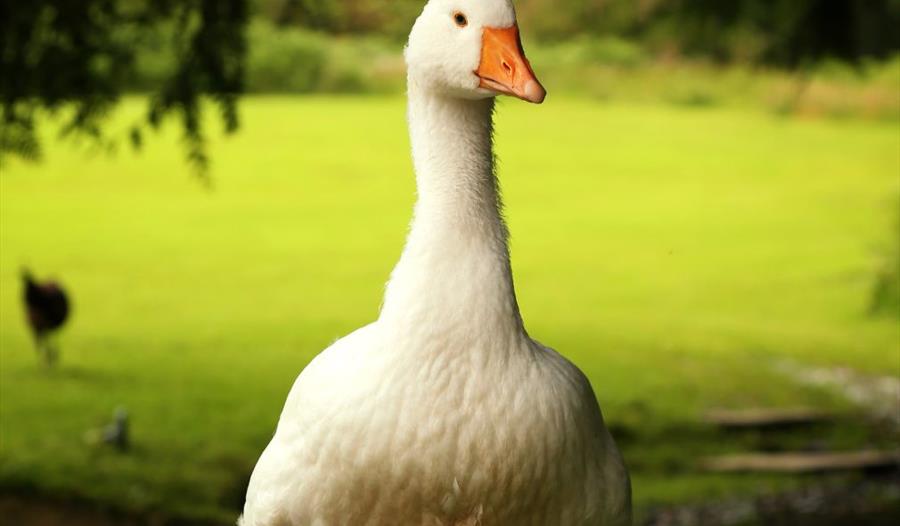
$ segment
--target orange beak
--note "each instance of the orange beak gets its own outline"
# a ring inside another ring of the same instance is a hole
[[[537,79],[524,53],[517,24],[506,28],[484,28],[482,38],[482,47],[480,63],[475,73],[480,79],[480,87],[502,93],[508,94],[530,102],[540,104],[545,99],[546,91]]]

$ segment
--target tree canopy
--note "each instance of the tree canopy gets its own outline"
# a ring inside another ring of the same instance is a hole
[[[125,92],[135,90],[150,93],[146,115],[130,124],[130,142],[139,147],[148,129],[156,129],[169,114],[181,121],[188,159],[202,171],[208,163],[204,147],[203,99],[214,100],[228,133],[238,129],[237,100],[244,91],[248,56],[246,30],[252,17],[267,19],[276,26],[300,26],[327,33],[377,33],[402,39],[425,0],[0,0],[0,163],[8,153],[34,159],[41,157],[40,114],[53,113],[63,122],[62,133],[87,135],[110,145],[102,123]],[[739,60],[793,68],[814,60],[833,57],[856,63],[866,57],[882,57],[900,51],[900,0],[516,0],[516,5],[528,31],[545,40],[566,39],[578,34],[616,35],[640,42],[649,49],[675,50],[684,55],[700,55],[720,61]],[[293,65],[315,73],[317,66],[308,56],[283,57]],[[149,56],[160,66],[149,78],[137,62]]]
[[[189,160],[202,171],[208,163],[204,149],[201,99],[208,95],[218,106],[227,131],[234,131],[238,125],[236,102],[242,88],[246,46],[244,32],[249,13],[248,0],[32,0],[28,1],[0,0],[0,156],[11,153],[28,158],[40,158],[41,150],[37,127],[39,111],[63,113],[63,134],[82,133],[101,141],[106,139],[101,126],[103,120],[119,100],[134,70],[136,53],[145,39],[166,27],[170,28],[173,68],[150,97],[146,117],[131,125],[130,136],[135,146],[140,146],[145,128],[157,128],[167,115],[174,114],[181,120]]]

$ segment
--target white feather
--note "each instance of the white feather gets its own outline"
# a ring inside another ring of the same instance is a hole
[[[354,526],[407,525],[616,526],[630,523],[630,484],[622,460],[604,423],[591,386],[583,374],[558,353],[530,339],[524,329],[515,296],[493,162],[492,129],[493,98],[479,87],[473,72],[479,63],[481,27],[506,27],[516,20],[509,0],[431,0],[415,24],[406,52],[409,74],[409,122],[419,196],[407,245],[390,279],[379,319],[333,344],[310,363],[295,381],[272,441],[262,455],[252,475],[241,525],[246,526],[350,525]],[[469,22],[465,33],[453,24],[452,14],[464,10]]]

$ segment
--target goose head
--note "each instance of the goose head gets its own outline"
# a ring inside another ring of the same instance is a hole
[[[477,99],[506,94],[534,103],[542,103],[547,93],[536,77],[524,53],[520,39],[515,10],[510,0],[430,0],[413,27],[405,52],[410,80],[433,91],[458,98]]]

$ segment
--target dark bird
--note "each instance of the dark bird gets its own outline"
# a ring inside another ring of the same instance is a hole
[[[27,320],[33,334],[37,351],[43,358],[48,366],[52,366],[58,359],[58,350],[51,340],[51,336],[64,325],[69,315],[70,309],[70,302],[63,288],[56,282],[51,281],[43,282],[36,281],[33,276],[27,269],[23,269],[22,276],[24,287],[23,299],[27,315]]]

